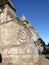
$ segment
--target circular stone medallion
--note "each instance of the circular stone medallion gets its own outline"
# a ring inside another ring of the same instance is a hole
[[[23,30],[19,30],[17,34],[17,39],[20,44],[30,42],[31,40],[31,32],[27,29],[21,29]]]

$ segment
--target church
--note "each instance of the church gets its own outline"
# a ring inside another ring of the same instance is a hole
[[[31,65],[35,64],[38,60],[39,56],[38,54],[37,47],[35,45],[34,41],[36,41],[39,37],[38,33],[37,33],[30,23],[29,23],[24,15],[20,18],[16,17],[16,11],[13,5],[10,0],[0,0],[0,54],[1,60],[0,61],[0,65],[5,65],[3,64],[8,65]]]

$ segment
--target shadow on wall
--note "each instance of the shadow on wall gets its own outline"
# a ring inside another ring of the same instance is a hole
[[[0,63],[2,63],[2,57],[0,53]]]

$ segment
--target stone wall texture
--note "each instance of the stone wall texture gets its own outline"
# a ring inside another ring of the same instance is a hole
[[[3,13],[1,10],[0,15],[0,52],[2,56],[2,64],[9,65],[13,65],[11,64],[16,65],[33,65],[34,62],[35,64],[38,60],[38,56],[39,57],[37,49],[33,41],[33,35],[29,29],[29,28],[22,26],[18,24],[18,21],[16,17],[12,15],[8,9],[7,5],[3,10]]]

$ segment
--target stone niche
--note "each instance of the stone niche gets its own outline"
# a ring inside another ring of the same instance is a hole
[[[0,14],[0,53],[2,58],[2,62],[1,65],[31,65],[35,64],[38,60],[38,56],[39,57],[37,49],[34,43],[32,38],[33,36],[30,30],[29,29],[29,28],[23,26],[18,24],[18,22],[19,22],[15,16],[12,16],[15,14],[11,13],[10,12],[11,11],[9,11],[7,5],[2,12]],[[8,11],[9,13],[8,15]]]

